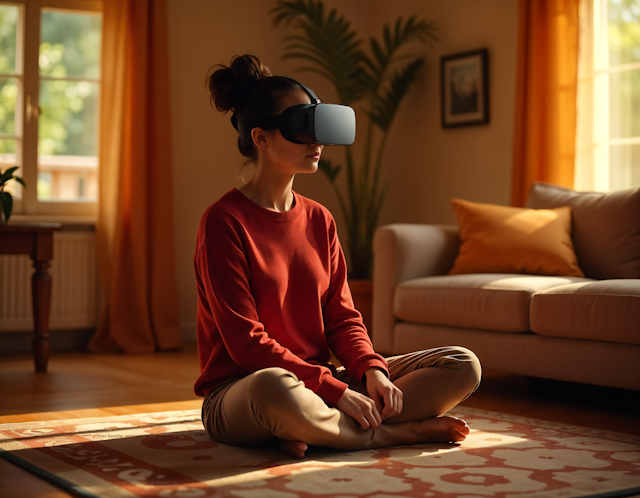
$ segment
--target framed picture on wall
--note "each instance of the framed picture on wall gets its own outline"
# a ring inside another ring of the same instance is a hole
[[[488,49],[473,51],[445,56],[441,58],[441,95],[442,127],[445,128],[485,124],[489,123],[488,74]]]

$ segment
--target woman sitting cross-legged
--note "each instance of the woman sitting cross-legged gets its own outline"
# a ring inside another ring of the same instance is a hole
[[[311,104],[315,94],[294,80],[275,76],[254,56],[234,57],[229,67],[219,66],[207,79],[213,103],[219,111],[235,113],[232,121],[239,132],[238,145],[253,173],[242,187],[230,191],[204,211],[199,227],[195,259],[198,299],[198,344],[201,372],[194,391],[204,397],[202,416],[206,430],[214,441],[235,445],[255,445],[279,441],[281,451],[302,459],[309,445],[351,450],[421,443],[463,441],[470,430],[462,419],[442,415],[470,395],[480,383],[481,369],[477,356],[463,347],[445,347],[387,358],[375,353],[358,311],[354,307],[347,281],[347,271],[334,220],[325,207],[292,191],[295,175],[315,172],[324,146],[316,143],[298,143],[284,138],[275,118],[294,105]],[[336,368],[329,362],[331,350],[344,367]]]

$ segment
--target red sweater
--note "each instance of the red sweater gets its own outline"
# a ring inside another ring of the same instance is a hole
[[[233,189],[206,210],[200,222],[194,261],[198,294],[197,329],[201,374],[194,387],[196,395],[204,396],[223,380],[242,376],[269,367],[281,367],[293,373],[329,405],[336,405],[347,386],[333,377],[328,365],[330,348],[354,379],[361,379],[368,368],[377,367],[388,373],[386,362],[373,349],[359,312],[355,310],[346,277],[346,267],[334,220],[328,210],[316,202],[295,194],[295,206],[287,212],[279,213],[268,210],[252,202],[238,190]]]

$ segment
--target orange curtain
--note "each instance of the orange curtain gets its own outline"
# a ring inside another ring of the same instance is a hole
[[[110,0],[104,2],[103,26],[100,179],[100,191],[97,228],[98,258],[106,302],[100,326],[89,344],[91,351],[138,353],[179,348],[181,344],[178,322],[174,251],[170,135],[167,26],[165,0]]]
[[[520,0],[519,11],[518,66],[517,72],[516,109],[514,130],[511,202],[513,206],[524,206],[531,184],[536,181],[544,181],[573,188],[576,123],[576,105],[578,48],[579,0]]]

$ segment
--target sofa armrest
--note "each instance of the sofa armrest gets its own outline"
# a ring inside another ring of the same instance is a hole
[[[393,303],[395,286],[402,281],[422,277],[447,274],[452,267],[458,252],[459,243],[458,227],[454,225],[393,224],[378,228],[374,236],[373,249],[374,254],[373,285],[372,332],[374,348],[382,354],[393,353],[392,337],[395,320],[393,313]]]

